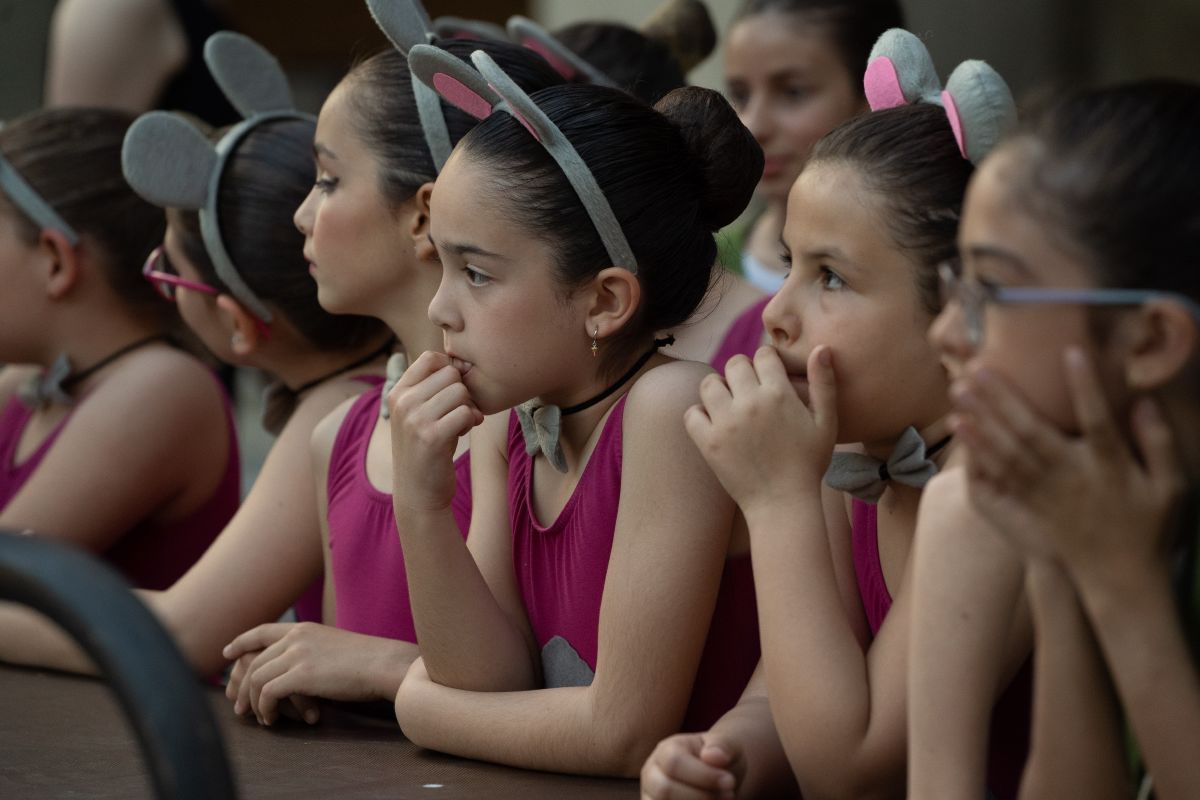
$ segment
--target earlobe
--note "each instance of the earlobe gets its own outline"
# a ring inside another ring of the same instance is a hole
[[[1200,336],[1199,321],[1180,303],[1167,299],[1151,301],[1143,307],[1143,333],[1136,345],[1127,356],[1125,372],[1127,384],[1134,390],[1151,391],[1161,388],[1177,378],[1196,355],[1196,347]]]
[[[80,246],[73,246],[60,231],[45,228],[39,235],[39,253],[46,257],[47,273],[47,293],[53,299],[59,299],[65,296],[76,286],[80,277],[81,257]]]
[[[256,320],[235,298],[227,294],[218,294],[216,302],[222,322],[228,332],[230,339],[230,347],[235,356],[244,359],[250,356],[258,349],[260,333]]]
[[[640,284],[636,276],[628,270],[620,267],[609,267],[597,274],[592,283],[592,299],[585,322],[587,336],[602,339],[612,336],[622,329],[635,315],[640,305]]]

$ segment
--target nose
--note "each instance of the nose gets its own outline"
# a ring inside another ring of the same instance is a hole
[[[770,138],[773,128],[771,117],[767,103],[762,92],[753,92],[739,114],[742,124],[749,130],[760,145],[765,145]]]
[[[447,273],[444,271],[437,290],[431,300],[427,310],[427,315],[431,322],[444,330],[456,330],[461,329],[460,318],[454,311],[454,307],[451,296],[452,290],[448,283]]]
[[[293,216],[293,222],[298,231],[307,237],[311,234],[314,212],[316,190],[314,186],[306,196],[304,200],[296,210]]]
[[[961,303],[957,300],[952,299],[944,305],[942,310],[934,320],[927,333],[928,340],[938,351],[964,361],[974,353],[975,349],[968,331],[964,312]]]
[[[800,320],[794,309],[794,292],[789,288],[790,280],[785,280],[784,285],[767,304],[763,311],[762,317],[764,328],[774,346],[783,347],[796,341],[800,334]]]

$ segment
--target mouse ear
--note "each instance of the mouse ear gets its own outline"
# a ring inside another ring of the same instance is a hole
[[[864,76],[864,90],[871,110],[879,110],[919,102],[930,102],[940,104],[941,85],[928,50],[918,37],[905,29],[893,28],[881,35],[872,49]]]
[[[405,54],[415,45],[430,43],[434,37],[434,28],[426,11],[418,0],[367,0],[367,6],[376,23],[396,49]]]
[[[647,37],[667,46],[685,75],[707,58],[716,47],[717,34],[707,7],[701,0],[666,0],[643,22],[640,31]]]
[[[1010,90],[1003,78],[985,62],[971,59],[959,65],[951,75],[941,98],[963,156],[977,165],[1015,125],[1017,120],[1016,106]]]
[[[601,71],[568,48],[542,27],[532,20],[518,15],[510,18],[507,23],[507,30],[513,41],[539,54],[566,80],[574,80],[581,76],[593,84],[612,87],[616,87],[615,82]]]
[[[503,26],[480,20],[471,20],[453,16],[442,16],[433,20],[433,29],[438,39],[454,39],[465,38],[486,41],[491,40],[508,42],[512,40]]]
[[[204,45],[204,60],[218,86],[234,108],[245,118],[262,113],[294,110],[294,105],[286,77],[277,60],[266,50],[250,38],[234,32],[224,31],[211,35]]]
[[[501,98],[475,68],[440,48],[428,45],[417,45],[411,49],[408,56],[410,69],[414,77],[435,91],[448,102],[471,116],[481,120],[489,117]]]
[[[197,210],[205,206],[211,177],[218,164],[218,155],[214,147],[197,128],[179,116],[168,112],[154,111],[141,116],[127,129],[122,148],[122,168],[127,182],[139,196],[156,206]]]

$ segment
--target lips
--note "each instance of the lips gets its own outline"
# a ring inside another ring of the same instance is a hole
[[[776,157],[768,157],[764,159],[763,174],[763,178],[773,178],[778,176],[783,173],[789,163],[787,158],[774,156]]]

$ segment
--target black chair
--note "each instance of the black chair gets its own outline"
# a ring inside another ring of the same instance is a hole
[[[50,539],[0,530],[0,600],[16,601],[43,613],[66,631],[90,656],[101,676],[111,686],[122,709],[131,722],[147,762],[155,792],[159,798],[221,800],[237,796],[217,724],[198,680],[163,627],[114,570],[90,555]]]

